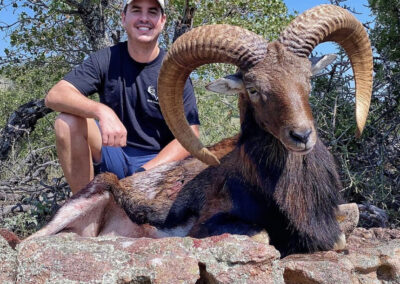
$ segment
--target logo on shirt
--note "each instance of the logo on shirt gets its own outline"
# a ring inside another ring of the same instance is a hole
[[[147,92],[151,95],[151,99],[147,99],[147,102],[152,103],[159,104],[158,99],[157,93],[156,92],[156,88],[153,86],[149,86],[147,90]]]

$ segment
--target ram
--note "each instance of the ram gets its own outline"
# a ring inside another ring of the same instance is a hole
[[[341,185],[333,157],[318,138],[308,100],[312,67],[308,57],[316,45],[325,41],[335,41],[344,48],[351,62],[356,82],[356,106],[357,136],[362,133],[368,112],[372,85],[372,53],[368,37],[362,25],[346,10],[333,5],[321,5],[298,16],[283,32],[277,41],[269,43],[260,36],[238,27],[226,25],[213,25],[196,28],[180,37],[173,45],[164,60],[159,77],[158,90],[161,109],[168,125],[175,136],[190,153],[205,164],[193,158],[163,166],[119,181],[111,174],[100,175],[63,207],[51,222],[34,236],[56,233],[63,230],[81,231],[88,223],[92,224],[91,234],[115,232],[126,235],[154,237],[171,236],[190,236],[199,238],[224,233],[255,235],[266,230],[272,243],[284,256],[292,253],[325,250],[343,246],[344,240],[337,219]],[[192,71],[199,66],[215,62],[229,63],[237,65],[240,72],[210,84],[207,88],[218,92],[239,93],[239,103],[241,130],[237,137],[223,141],[209,149],[205,148],[191,130],[184,116],[182,98],[184,83]],[[123,219],[125,231],[112,226],[105,228],[103,223],[94,220],[103,220],[106,205],[114,202],[126,212]],[[94,207],[89,204],[102,204],[102,206]]]

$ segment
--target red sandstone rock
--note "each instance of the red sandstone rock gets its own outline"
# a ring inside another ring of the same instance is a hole
[[[303,284],[318,283],[400,283],[400,230],[380,229],[365,229],[357,228],[348,238],[346,250],[293,255],[279,260],[279,253],[271,246],[261,241],[257,241],[244,236],[224,235],[202,239],[182,238],[148,239],[134,239],[119,237],[82,238],[72,234],[66,234],[30,240],[19,244],[14,251],[4,239],[0,238],[0,283],[145,283],[269,283]]]

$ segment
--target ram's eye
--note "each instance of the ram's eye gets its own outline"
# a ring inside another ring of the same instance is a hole
[[[259,99],[259,95],[257,89],[254,87],[251,87],[247,88],[247,91],[250,99],[253,103],[257,103]]]
[[[247,89],[247,91],[249,94],[250,95],[256,95],[258,92],[256,88],[255,87],[251,87]]]

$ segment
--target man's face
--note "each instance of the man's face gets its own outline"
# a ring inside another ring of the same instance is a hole
[[[164,26],[166,19],[165,14],[162,14],[161,8],[156,0],[136,0],[129,4],[127,8],[126,13],[122,13],[122,23],[128,35],[129,39],[135,42],[148,43],[156,41]]]

